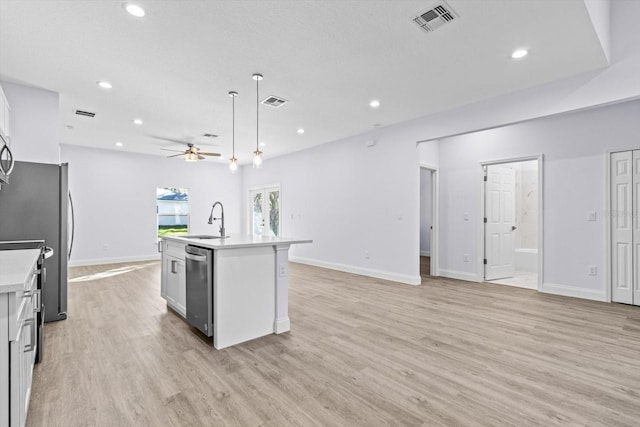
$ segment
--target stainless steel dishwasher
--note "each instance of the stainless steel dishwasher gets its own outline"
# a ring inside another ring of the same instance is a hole
[[[209,337],[213,337],[213,250],[196,246],[188,245],[185,247],[186,271],[186,307],[187,321],[193,326]]]

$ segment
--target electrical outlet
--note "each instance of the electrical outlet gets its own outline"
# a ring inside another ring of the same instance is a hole
[[[105,243],[104,245],[103,243],[103,251],[108,251],[109,249],[109,245]]]
[[[596,276],[597,274],[597,267],[593,265],[589,265],[591,266],[588,266],[588,275],[592,276]]]
[[[466,212],[463,215],[463,220],[465,221],[469,221],[469,214],[470,213]]]
[[[597,213],[594,211],[592,211],[588,213],[587,220],[590,221],[596,221],[597,219]]]
[[[279,277],[286,277],[287,273],[287,269],[285,264],[281,263],[280,265],[279,263]]]
[[[365,251],[364,254],[364,258],[366,259],[370,259],[370,255],[368,251]]]
[[[463,257],[463,262],[469,262],[469,256],[468,254],[464,254]]]

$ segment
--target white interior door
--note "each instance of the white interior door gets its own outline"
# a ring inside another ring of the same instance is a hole
[[[509,167],[500,165],[489,165],[487,169],[485,188],[485,280],[492,280],[513,277],[515,271],[514,260],[514,247],[513,232],[515,228],[515,170]]]
[[[633,290],[633,283],[638,281],[634,277],[634,264],[637,269],[637,261],[634,256],[634,239],[637,245],[640,241],[636,233],[637,227],[637,218],[633,220],[633,212],[637,212],[638,194],[633,181],[638,182],[636,175],[637,152],[628,151],[611,154],[611,186],[610,190],[611,200],[611,236],[612,240],[611,251],[611,269],[612,301],[617,302],[632,304],[634,299]]]
[[[262,236],[279,237],[281,234],[281,207],[280,188],[276,186],[249,190],[249,209],[250,227],[251,233],[255,236]]]

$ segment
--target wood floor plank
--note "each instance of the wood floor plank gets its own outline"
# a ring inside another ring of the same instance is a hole
[[[423,275],[423,286],[410,286],[293,263],[289,267],[291,332],[269,336],[218,351],[166,305],[160,294],[160,264],[153,262],[72,268],[70,274],[68,320],[45,325],[45,360],[36,366],[28,426],[387,426],[548,426],[553,425],[640,426],[640,308],[548,295],[525,289],[436,278]]]

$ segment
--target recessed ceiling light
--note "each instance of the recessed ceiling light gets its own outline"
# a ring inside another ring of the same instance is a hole
[[[121,142],[116,142],[115,145],[117,147],[123,147],[123,143]]]
[[[371,108],[376,108],[380,106],[380,101],[378,100],[372,100],[369,104]]]
[[[143,123],[143,121],[142,120],[137,118],[138,119],[134,119],[133,122],[136,125],[142,125]]]
[[[130,15],[137,17],[144,17],[146,14],[143,8],[135,4],[131,3],[127,3],[123,5],[125,9]]]
[[[97,84],[100,87],[104,89],[110,89],[112,88],[112,84],[110,82],[106,81],[98,81]]]
[[[297,131],[298,134],[304,134],[305,130],[302,128],[298,128]]]
[[[265,142],[261,142],[260,141],[259,146],[262,147],[266,146],[266,143]]]
[[[529,52],[525,49],[517,49],[519,50],[515,50],[511,55],[511,58],[514,59],[519,59],[525,57],[528,53]]]

